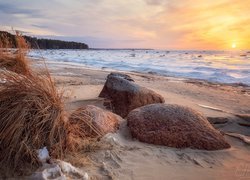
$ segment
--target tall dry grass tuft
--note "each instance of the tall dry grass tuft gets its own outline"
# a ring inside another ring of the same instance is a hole
[[[4,70],[0,72],[0,123],[0,165],[3,170],[9,174],[26,174],[40,166],[40,163],[37,157],[37,150],[45,146],[46,146],[49,151],[51,156],[54,157],[59,158],[63,156],[65,147],[65,141],[67,133],[65,128],[66,124],[66,119],[64,111],[64,106],[62,100],[62,94],[58,93],[50,77],[39,76],[33,73],[29,76],[22,75],[9,71]]]
[[[17,72],[15,73],[26,75],[30,75],[30,63],[25,57],[27,53],[29,48],[28,44],[25,39],[24,39],[20,33],[16,32],[15,41],[16,42],[11,41],[7,36],[3,34],[0,38],[0,68],[2,69],[6,69],[10,71]],[[16,51],[14,53],[13,47],[16,47]]]
[[[90,113],[90,112],[83,108],[80,108],[76,110],[69,116],[67,129],[66,150],[70,152],[76,152],[88,148],[92,143],[96,139],[102,136],[102,132],[95,127],[92,122],[94,117],[94,115]]]
[[[39,167],[41,163],[38,158],[37,150],[46,146],[49,151],[51,157],[58,158],[64,158],[66,153],[73,153],[78,152],[84,149],[90,149],[95,146],[91,138],[86,138],[88,133],[99,137],[101,134],[91,123],[93,117],[87,112],[76,112],[68,119],[64,109],[63,94],[58,92],[45,64],[45,66],[42,74],[38,74],[32,71],[26,58],[28,46],[23,37],[17,33],[16,36],[16,43],[17,51],[13,52],[11,41],[5,37],[1,38],[0,45],[0,178],[4,176],[22,175],[29,174]]]

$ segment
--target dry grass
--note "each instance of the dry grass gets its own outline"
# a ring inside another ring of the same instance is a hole
[[[8,48],[12,48],[14,44],[13,43],[11,40],[11,39],[8,38],[6,34],[1,34],[0,37],[0,53],[2,53],[6,52],[7,47]]]
[[[1,124],[0,129],[0,166],[5,168],[5,170],[17,173],[22,173],[28,169],[32,170],[40,165],[36,150],[46,146],[52,156],[59,158],[63,156],[65,145],[66,131],[65,126],[66,122],[65,117],[61,94],[58,93],[51,79],[46,74],[45,77],[33,74],[29,76],[25,76],[8,71],[1,71],[0,75],[0,79],[2,82],[0,85],[0,120]]]
[[[3,55],[1,56],[0,57],[0,68],[3,68],[7,70],[15,72],[19,74],[28,75],[30,74],[30,70],[28,65],[28,61],[25,59],[21,58],[16,55]]]
[[[75,110],[70,116],[68,122],[67,130],[68,132],[66,144],[67,150],[71,152],[75,152],[83,149],[87,150],[87,149],[94,139],[97,139],[102,136],[102,134],[92,123],[94,116],[88,111],[80,108],[80,109]]]
[[[14,47],[13,42],[11,42],[6,36],[0,37],[0,68],[15,72],[19,74],[28,75],[30,75],[31,74],[29,65],[30,63],[25,57],[29,48],[28,44],[27,43],[23,37],[17,31],[16,34],[15,43],[17,47],[17,49],[14,53],[10,48]]]
[[[103,150],[112,150],[113,146],[111,143],[107,142],[103,143],[102,141],[98,141],[98,140],[94,138],[95,139],[86,138],[90,140],[84,144],[83,148],[79,149],[79,150],[74,152],[72,151],[66,154],[64,159],[66,162],[70,162],[72,164],[77,167],[84,167],[93,165],[98,166],[98,163],[94,161],[91,159],[91,155],[94,151],[95,152]]]
[[[88,112],[82,111],[77,111],[72,114],[70,119],[68,119],[64,108],[63,95],[57,91],[45,64],[45,68],[44,73],[39,75],[31,70],[28,62],[25,56],[27,51],[27,44],[21,35],[17,34],[16,41],[18,47],[16,52],[9,51],[10,44],[8,38],[0,42],[0,178],[7,176],[25,175],[30,173],[42,165],[37,156],[37,150],[46,146],[49,151],[51,157],[56,158],[64,158],[66,153],[71,153],[71,156],[77,158],[77,152],[83,152],[90,151],[96,147],[96,140],[101,134],[92,124],[92,116]]]

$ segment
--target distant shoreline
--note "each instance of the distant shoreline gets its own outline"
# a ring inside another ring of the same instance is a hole
[[[34,49],[46,49],[44,50],[51,49],[88,49],[89,47],[87,44],[79,42],[70,41],[66,41],[50,39],[39,38],[28,36],[23,36],[23,35],[18,33],[18,30],[16,35],[5,31],[0,31],[0,42],[2,42],[4,47],[9,48],[15,48],[18,46],[16,42],[16,38],[19,36],[22,36],[28,44],[29,48]],[[11,44],[11,46],[9,47],[9,44]]]

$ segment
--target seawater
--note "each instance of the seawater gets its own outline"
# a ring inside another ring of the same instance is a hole
[[[77,63],[89,68],[120,70],[121,71],[133,71],[145,73],[160,74],[158,75],[169,76],[198,79],[222,83],[241,83],[250,85],[250,52],[244,51],[178,51],[156,50],[31,50],[28,55],[33,58],[44,58],[48,61],[67,62]]]

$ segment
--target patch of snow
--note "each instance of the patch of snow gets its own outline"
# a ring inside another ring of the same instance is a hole
[[[39,160],[43,163],[44,163],[48,160],[50,159],[49,153],[46,147],[42,147],[44,148],[40,149],[37,151]]]
[[[48,165],[44,165],[43,170],[38,172],[36,172],[29,177],[27,178],[23,178],[26,179],[35,179],[46,180],[50,179],[59,180],[66,180],[66,177],[62,172],[59,166],[60,165],[53,164],[55,165],[50,165],[46,164]]]
[[[84,173],[83,179],[86,180],[90,179],[89,178],[89,175],[86,173]]]
[[[62,172],[59,166],[60,165],[55,165],[57,166],[46,169],[42,172],[42,178],[47,180],[48,179],[53,179],[62,180],[66,180],[66,178],[64,174]]]
[[[2,84],[6,83],[6,79],[0,79],[0,84]]]
[[[106,134],[103,138],[103,140],[112,144],[113,145],[120,145],[120,144],[116,137],[115,138],[113,133],[110,133]]]
[[[88,180],[90,179],[88,173],[84,172],[83,172],[79,169],[75,167],[69,163],[61,160],[56,160],[54,164],[51,164],[43,163],[43,167],[37,172],[36,172],[27,179],[38,179],[47,180],[51,179],[56,180],[78,179],[84,180]]]
[[[64,161],[58,160],[57,161],[57,162],[61,169],[63,173],[70,174],[79,174],[80,176],[84,176],[84,174],[77,168],[73,166],[69,163]]]

